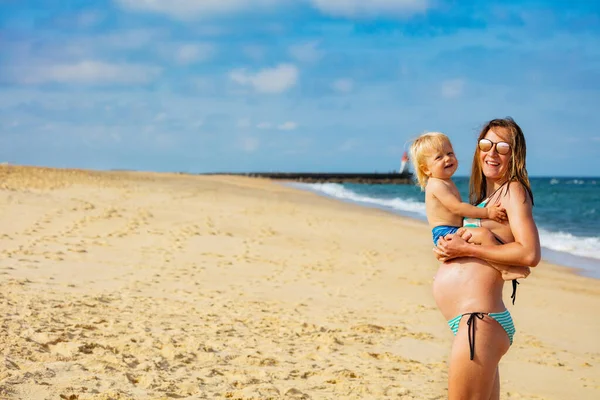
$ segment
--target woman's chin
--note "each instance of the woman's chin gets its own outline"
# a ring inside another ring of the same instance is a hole
[[[485,166],[482,171],[484,175],[487,179],[495,180],[499,180],[503,178],[505,174],[504,170],[499,168],[489,167]]]

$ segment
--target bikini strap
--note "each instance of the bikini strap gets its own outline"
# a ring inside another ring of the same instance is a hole
[[[487,202],[500,190],[511,181],[507,181],[495,190],[494,191],[494,192],[484,199],[480,204],[486,204],[487,206]]]
[[[475,334],[476,330],[475,325],[476,318],[482,320],[487,313],[476,312],[472,313],[467,313],[462,315],[470,315],[467,321],[468,329],[468,335],[470,351],[470,360],[473,360],[474,356],[475,348]]]
[[[513,306],[515,304],[517,287],[520,283],[515,279],[513,280],[512,281],[512,291],[513,289],[511,296]]]

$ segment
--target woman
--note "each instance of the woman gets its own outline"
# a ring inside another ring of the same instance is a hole
[[[465,225],[474,226],[479,225],[489,229],[499,241],[498,246],[479,246],[468,243],[469,234],[460,231],[445,238],[441,238],[435,251],[439,260],[444,261],[437,273],[433,287],[434,299],[456,336],[451,349],[448,390],[450,399],[499,399],[500,390],[498,364],[511,345],[514,328],[510,314],[504,305],[502,297],[504,281],[497,270],[489,266],[487,262],[521,266],[536,266],[540,259],[540,247],[538,231],[532,216],[533,197],[526,169],[526,145],[522,130],[511,118],[492,120],[483,127],[478,139],[478,146],[474,155],[470,185],[470,202],[481,206],[499,204],[506,209],[508,221],[503,223],[490,220],[465,221]]]

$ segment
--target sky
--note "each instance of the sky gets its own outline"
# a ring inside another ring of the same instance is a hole
[[[89,1],[59,0],[0,0],[0,162],[58,167],[194,172],[387,172],[397,170],[407,142],[426,131],[442,131],[451,138],[459,160],[458,175],[468,176],[478,131],[489,119],[510,116],[523,128],[527,142],[527,165],[530,176],[600,176],[600,1],[486,0],[105,0]]]

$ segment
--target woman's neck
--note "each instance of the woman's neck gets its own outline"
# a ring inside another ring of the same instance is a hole
[[[490,197],[491,196],[501,188],[507,181],[507,179],[500,179],[496,180],[490,179],[486,179],[486,197]]]

